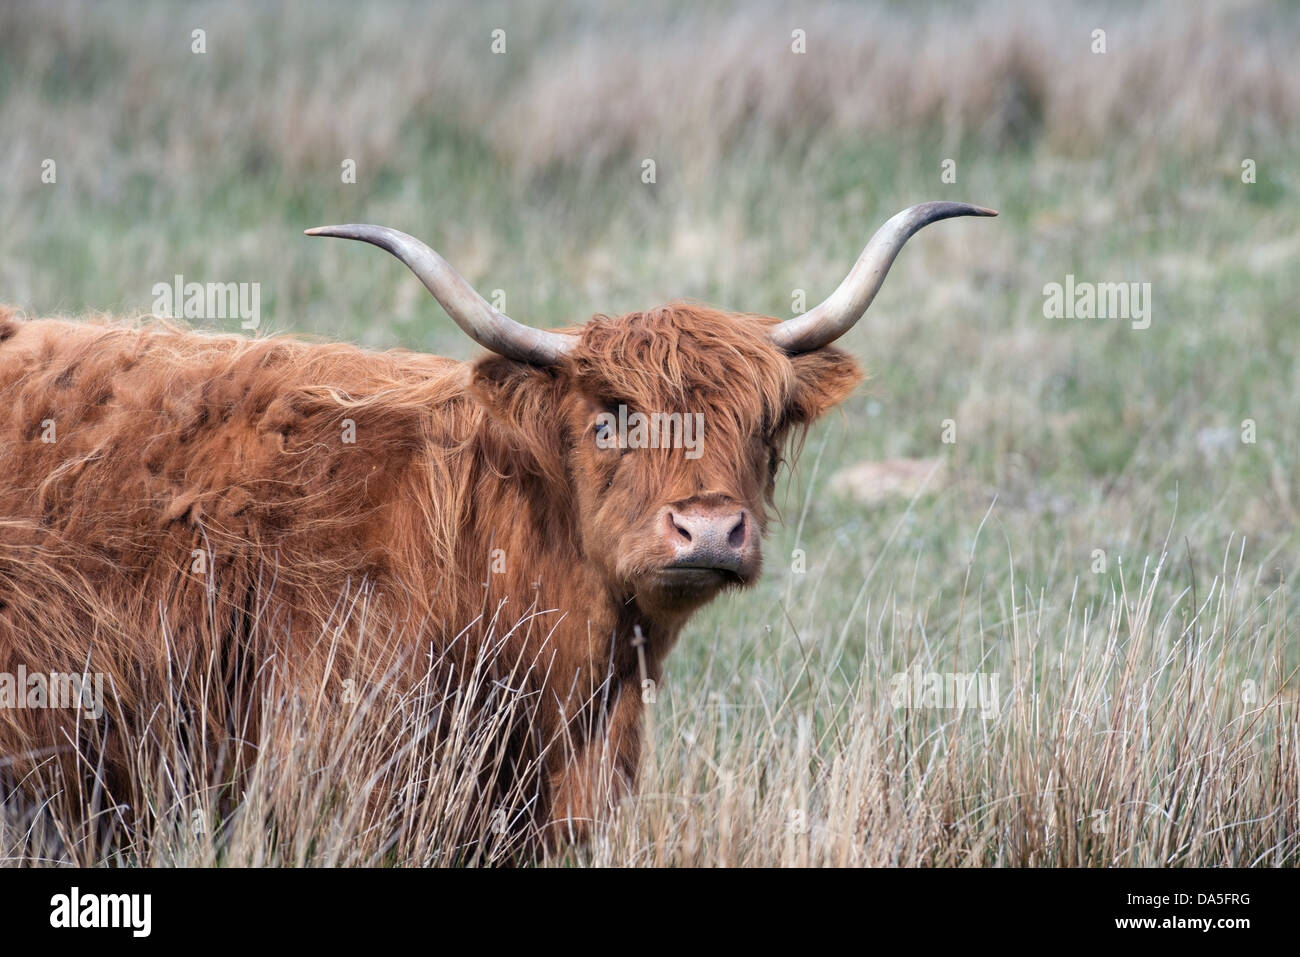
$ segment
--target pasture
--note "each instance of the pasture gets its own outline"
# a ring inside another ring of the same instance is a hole
[[[802,289],[810,306],[833,290],[878,224],[913,202],[953,199],[995,207],[1000,218],[935,224],[909,242],[866,318],[839,344],[864,362],[871,380],[815,429],[777,487],[783,522],[768,535],[761,583],[713,602],[690,622],[653,697],[638,792],[586,845],[550,855],[547,865],[1294,866],[1300,858],[1300,731],[1295,579],[1300,545],[1300,270],[1300,72],[1300,9],[1279,5],[897,4],[603,5],[572,0],[551,7],[291,4],[278,14],[235,5],[16,3],[0,8],[0,300],[32,314],[146,313],[172,278],[260,284],[259,330],[467,357],[476,350],[404,268],[371,249],[304,238],[304,227],[375,221],[421,236],[517,319],[552,328],[684,298],[785,319]],[[17,863],[272,865],[461,863],[443,822],[470,814],[452,761],[439,766],[424,805],[377,822],[363,786],[386,761],[364,720],[256,772],[233,807],[172,785],[195,760],[159,702],[162,723],[141,740],[148,812],[129,826],[84,829],[0,813],[0,862]],[[1149,284],[1147,318],[1048,318],[1044,286],[1069,282]],[[396,732],[421,727],[420,704],[396,714],[371,701],[368,719]]]

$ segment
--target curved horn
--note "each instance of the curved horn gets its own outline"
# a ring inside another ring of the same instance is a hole
[[[435,251],[418,239],[392,228],[377,225],[349,224],[306,229],[306,235],[345,238],[371,243],[387,251],[403,262],[419,278],[456,324],[478,344],[498,355],[539,366],[555,365],[577,343],[577,337],[533,328],[519,323],[493,308],[469,283]]]
[[[792,354],[818,349],[841,337],[855,325],[870,305],[900,249],[913,234],[932,222],[956,216],[997,216],[996,210],[958,202],[929,202],[913,206],[889,219],[874,235],[843,282],[824,302],[802,315],[783,322],[773,329],[771,337],[775,344]]]

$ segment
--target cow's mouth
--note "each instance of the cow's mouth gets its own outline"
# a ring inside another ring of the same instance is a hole
[[[744,579],[739,572],[734,569],[702,565],[671,565],[660,569],[657,575],[659,586],[671,590],[697,592],[716,590],[727,585],[739,585],[744,583]]]

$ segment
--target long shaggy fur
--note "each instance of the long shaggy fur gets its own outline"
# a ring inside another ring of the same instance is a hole
[[[642,679],[658,679],[661,661],[697,604],[646,591],[644,577],[664,561],[652,530],[657,508],[700,496],[739,502],[764,521],[777,465],[791,439],[861,380],[856,363],[834,348],[788,358],[765,337],[773,320],[678,305],[617,318],[597,317],[582,327],[579,349],[562,367],[542,370],[490,355],[468,364],[404,351],[373,353],[345,345],[200,334],[153,321],[136,328],[112,321],[23,320],[0,309],[0,671],[102,672],[113,692],[95,782],[112,789],[131,779],[131,757],[112,727],[137,721],[178,689],[207,746],[232,754],[258,746],[258,689],[315,694],[322,714],[337,700],[318,692],[396,669],[415,674],[437,661],[448,677],[484,667],[531,703],[504,774],[536,768],[534,819],[575,820],[598,812],[597,776],[630,783],[637,765]],[[693,461],[670,449],[607,454],[590,441],[593,415],[622,403],[634,409],[704,413],[704,455]],[[0,754],[13,781],[54,754],[83,776],[88,764],[75,745],[85,734],[69,711],[0,710]],[[365,628],[350,627],[348,608],[365,603]]]

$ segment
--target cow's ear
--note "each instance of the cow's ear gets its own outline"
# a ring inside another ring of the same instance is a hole
[[[510,445],[516,448],[528,448],[538,459],[554,455],[562,445],[558,432],[564,426],[560,407],[561,387],[558,375],[554,370],[535,366],[491,354],[473,363],[470,375],[470,392],[487,410],[497,424],[509,435]]]
[[[865,376],[857,361],[847,353],[834,347],[830,346],[790,357],[796,373],[796,385],[786,410],[789,424],[808,425],[849,396]]]

